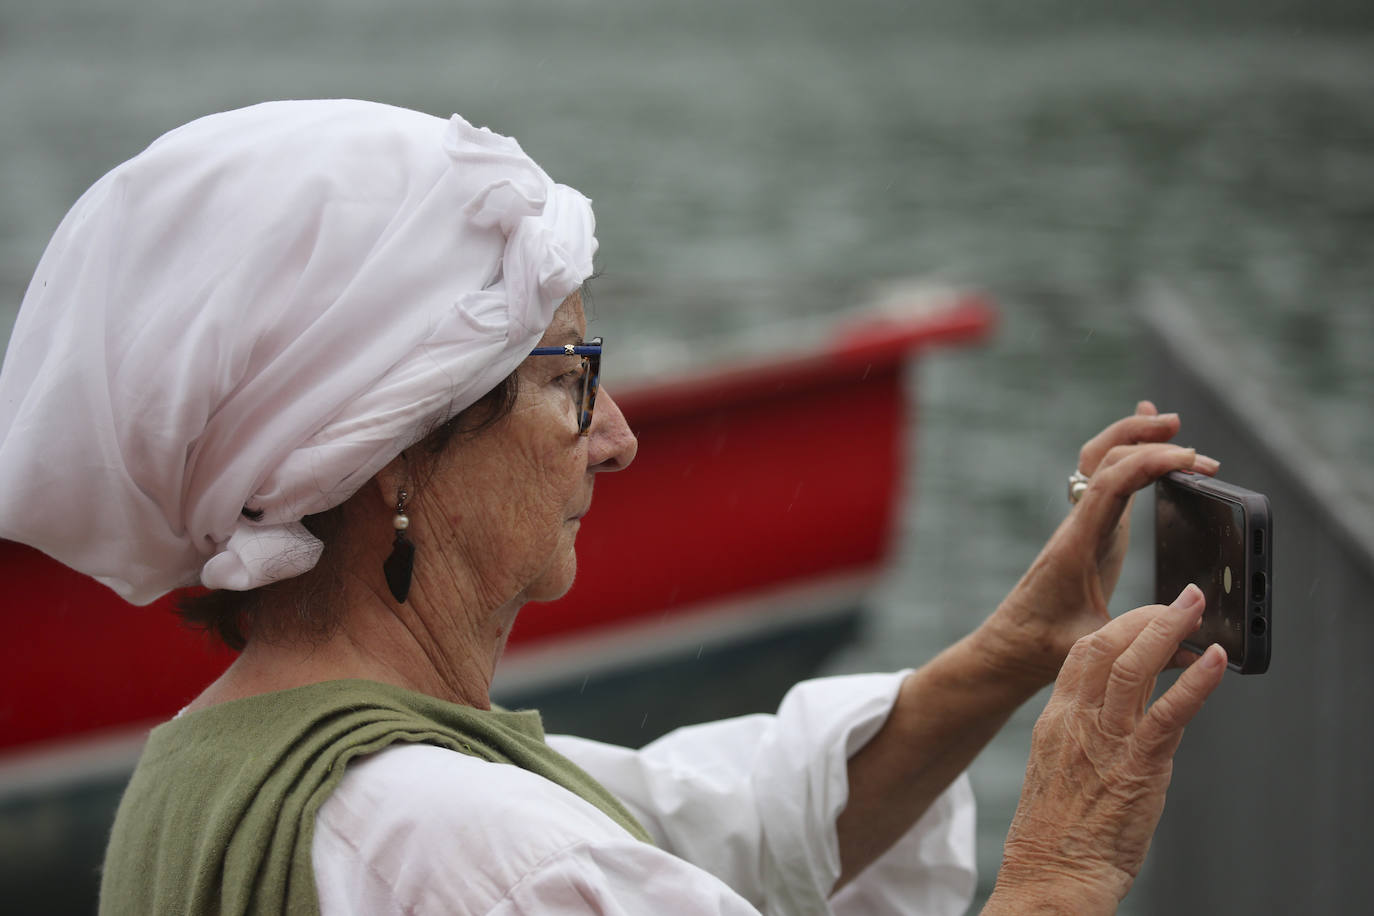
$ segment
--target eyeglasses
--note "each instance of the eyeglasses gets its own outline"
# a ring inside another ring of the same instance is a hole
[[[599,387],[599,373],[603,342],[602,337],[597,337],[583,344],[570,344],[554,347],[539,347],[531,351],[530,356],[581,356],[580,401],[578,432],[581,437],[589,435],[597,392]]]

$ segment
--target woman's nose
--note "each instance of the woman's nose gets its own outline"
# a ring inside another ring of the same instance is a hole
[[[596,472],[622,470],[630,465],[637,452],[637,439],[631,431],[620,408],[603,387],[597,398],[589,435],[588,461],[590,469]]]

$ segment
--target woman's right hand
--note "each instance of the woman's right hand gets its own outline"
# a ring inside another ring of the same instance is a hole
[[[1180,641],[1197,628],[1205,602],[1201,591],[1191,584],[1169,607],[1147,606],[1125,613],[1077,641],[1063,665],[1052,696],[1035,727],[1026,777],[1018,809],[1008,835],[996,889],[983,912],[986,916],[1003,913],[1070,913],[1080,916],[1113,913],[1138,873],[1163,808],[1175,754],[1184,729],[1222,679],[1227,656],[1216,644],[1195,660],[1157,701],[1149,703],[1157,675],[1175,658]]]

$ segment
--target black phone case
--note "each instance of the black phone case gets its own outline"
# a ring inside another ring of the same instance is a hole
[[[1158,545],[1158,509],[1160,492],[1173,488],[1184,491],[1184,498],[1191,494],[1198,498],[1222,500],[1242,508],[1244,520],[1245,568],[1242,578],[1245,597],[1246,616],[1243,631],[1243,651],[1239,659],[1228,657],[1228,667],[1242,674],[1259,674],[1267,671],[1271,659],[1272,629],[1271,597],[1273,593],[1272,558],[1272,516],[1268,498],[1263,494],[1210,477],[1186,472],[1172,472],[1156,482],[1156,545]],[[1156,546],[1156,602],[1168,605],[1177,594],[1163,594],[1162,573],[1158,546]],[[1185,639],[1182,645],[1200,654],[1208,646]]]

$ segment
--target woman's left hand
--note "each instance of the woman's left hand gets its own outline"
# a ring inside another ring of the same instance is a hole
[[[1159,414],[1153,403],[1142,400],[1133,415],[1116,421],[1086,443],[1080,451],[1078,470],[1091,479],[1087,489],[1037,557],[1031,567],[986,624],[1001,667],[1010,674],[1031,679],[1038,687],[1053,681],[1075,640],[1103,626],[1110,618],[1106,607],[1119,577],[1129,541],[1129,519],[1135,493],[1172,470],[1190,470],[1212,476],[1220,466],[1215,460],[1169,442],[1181,426],[1177,414]]]

